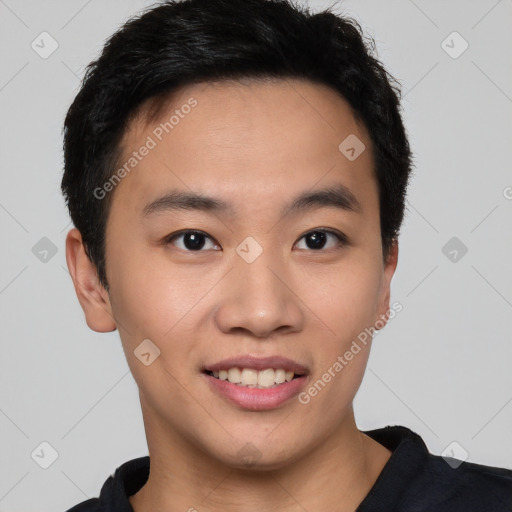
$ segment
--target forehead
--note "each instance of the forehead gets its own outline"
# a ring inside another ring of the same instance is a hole
[[[338,182],[357,193],[364,193],[364,186],[375,185],[370,140],[363,125],[356,121],[347,102],[328,86],[300,80],[280,80],[266,81],[246,80],[242,82],[210,82],[191,85],[174,94],[157,116],[148,116],[150,108],[142,108],[139,115],[129,123],[121,144],[121,157],[118,165],[130,168],[116,188],[115,194],[130,199],[141,207],[167,189],[180,189],[224,197],[238,208],[260,201],[285,201],[284,194]],[[367,148],[354,160],[350,160],[340,149],[346,139],[361,143],[356,149]],[[131,160],[134,166],[125,166]]]

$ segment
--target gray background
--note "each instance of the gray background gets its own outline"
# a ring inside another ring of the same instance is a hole
[[[469,461],[512,468],[512,386],[510,333],[512,316],[512,187],[511,156],[512,132],[512,4],[510,0],[375,1],[340,2],[338,9],[361,21],[368,34],[376,39],[379,56],[403,85],[405,121],[415,155],[416,170],[410,187],[407,217],[402,231],[399,267],[392,284],[392,300],[399,300],[404,308],[376,338],[367,371],[355,405],[359,428],[365,430],[395,423],[405,425],[422,435],[430,450],[439,455],[454,441],[467,452]],[[66,267],[64,243],[70,223],[59,188],[62,170],[61,127],[65,113],[75,94],[85,67],[97,54],[106,38],[132,14],[152,3],[143,1],[70,1],[0,0],[0,131],[1,156],[0,219],[2,238],[0,289],[2,340],[0,364],[0,511],[60,511],[99,493],[103,481],[124,461],[148,453],[135,383],[128,371],[117,333],[99,334],[87,328]],[[45,440],[59,453],[49,469],[42,469],[30,455]],[[60,46],[45,60],[30,46],[46,30]],[[456,31],[469,43],[468,49],[455,59],[444,50],[459,53],[464,41],[448,35]],[[56,248],[41,262],[46,236]],[[441,251],[453,236],[459,245]],[[329,2],[310,2],[315,11]],[[469,250],[462,255],[461,243]]]

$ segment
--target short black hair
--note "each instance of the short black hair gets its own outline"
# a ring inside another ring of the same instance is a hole
[[[362,121],[371,139],[379,191],[381,236],[384,256],[398,235],[404,214],[406,189],[411,169],[412,156],[400,113],[400,86],[375,57],[375,42],[364,35],[357,21],[332,13],[332,6],[313,15],[309,9],[290,0],[184,0],[162,2],[129,20],[107,40],[99,58],[88,65],[80,89],[67,113],[63,127],[64,173],[61,186],[72,221],[81,234],[88,257],[95,266],[100,283],[108,290],[105,267],[105,232],[113,192],[100,201],[93,192],[115,173],[121,150],[120,143],[130,121],[148,99],[161,107],[181,88],[201,82],[252,79],[301,79],[325,85],[336,91],[349,103],[356,119]]]

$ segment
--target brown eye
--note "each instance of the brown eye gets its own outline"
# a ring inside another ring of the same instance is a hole
[[[307,246],[299,249],[310,249],[316,251],[339,247],[346,245],[347,241],[346,237],[342,233],[338,233],[331,230],[318,229],[311,231],[302,236],[300,240],[304,239]],[[325,247],[329,240],[329,236],[335,240],[330,247]]]
[[[219,246],[210,242],[210,248],[208,245],[208,240],[212,241],[214,240],[203,232],[195,230],[188,230],[170,235],[165,239],[165,243],[174,245],[180,249],[192,252],[200,252],[203,248],[209,249],[217,247]],[[181,241],[178,243],[173,243],[177,240]]]

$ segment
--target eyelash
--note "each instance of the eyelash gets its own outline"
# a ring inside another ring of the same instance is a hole
[[[339,246],[334,248],[322,249],[314,250],[316,249],[305,249],[314,252],[324,252],[333,249],[340,249],[349,244],[349,239],[342,233],[331,229],[317,228],[304,233],[298,240],[299,241],[308,235],[319,232],[332,235],[339,241]],[[191,230],[185,230],[175,233],[170,234],[163,239],[163,243],[166,245],[170,244],[177,238],[189,234],[196,234],[203,235],[207,238],[213,241],[214,239],[202,231],[190,229]],[[186,249],[180,249],[190,253],[199,252],[205,252],[202,248],[196,251],[191,250],[184,248]]]

